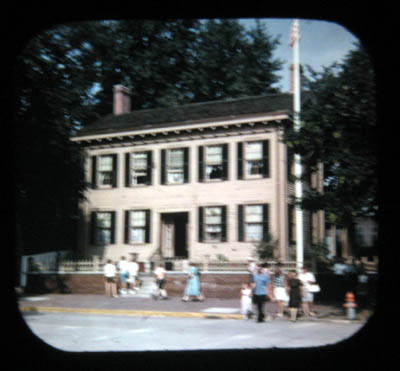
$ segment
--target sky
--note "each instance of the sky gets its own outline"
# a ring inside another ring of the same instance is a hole
[[[333,22],[299,19],[300,39],[300,63],[304,65],[308,65],[316,71],[322,71],[322,67],[328,67],[335,62],[342,62],[343,58],[352,50],[356,48],[354,44],[358,42],[358,38],[341,25]],[[279,36],[280,45],[275,50],[274,57],[284,61],[283,67],[279,74],[282,78],[278,85],[284,93],[290,90],[290,79],[289,66],[293,59],[292,50],[289,45],[290,31],[292,19],[279,19],[259,18],[263,25],[267,28],[267,33],[273,37]],[[246,27],[253,28],[255,24],[255,19],[239,19],[239,21]]]

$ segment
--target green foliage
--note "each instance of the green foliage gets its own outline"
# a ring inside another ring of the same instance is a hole
[[[163,107],[188,103],[266,93],[275,91],[270,85],[277,81],[276,73],[282,63],[271,58],[278,41],[269,37],[260,23],[253,31],[247,31],[235,20],[217,20],[203,21],[184,19],[159,21],[149,20],[86,22],[61,25],[40,33],[28,41],[18,57],[15,67],[15,133],[16,137],[15,156],[16,207],[18,238],[25,253],[67,249],[76,244],[76,221],[79,217],[78,202],[83,196],[84,189],[83,164],[79,149],[70,140],[70,136],[81,127],[88,125],[98,118],[112,113],[112,87],[116,84],[123,84],[132,89],[132,109]]]
[[[335,216],[336,221],[345,224],[357,216],[375,216],[377,211],[377,137],[375,90],[375,85],[373,69],[367,54],[360,48],[351,52],[342,64],[335,64],[320,73],[311,72],[313,77],[309,82],[312,98],[305,103],[302,112],[302,126],[298,133],[291,128],[286,128],[285,140],[293,152],[301,154],[305,179],[309,178],[311,172],[316,170],[318,163],[323,163],[324,179],[324,188],[322,193],[312,189],[304,192],[301,208],[312,210],[322,209]]]
[[[267,233],[267,234],[264,241],[260,241],[259,243],[255,245],[254,254],[258,259],[260,261],[264,261],[269,260],[275,257],[274,255],[276,250],[277,250],[278,244],[278,240],[273,238],[273,236],[269,233]]]

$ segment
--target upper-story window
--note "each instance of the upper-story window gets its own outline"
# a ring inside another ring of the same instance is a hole
[[[144,151],[142,152],[127,153],[125,158],[126,172],[126,187],[141,185],[148,185],[152,184],[152,151]]]
[[[112,154],[108,155],[92,156],[92,188],[112,188],[117,186],[117,154]]]
[[[161,150],[161,184],[180,184],[187,183],[188,181],[189,162],[188,159],[188,148],[177,148],[175,149]]]
[[[264,177],[269,177],[269,140],[263,140],[261,141],[256,141],[242,142],[238,143],[238,179],[247,179]]]
[[[221,144],[222,145],[199,146],[199,181],[205,181],[218,179],[219,180],[226,180],[228,177],[228,144]]]

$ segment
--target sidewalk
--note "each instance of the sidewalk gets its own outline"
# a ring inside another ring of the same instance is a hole
[[[124,315],[157,316],[189,317],[208,318],[218,318],[241,319],[240,308],[240,300],[207,298],[202,302],[182,302],[180,298],[173,297],[167,300],[156,300],[149,298],[137,298],[131,295],[112,298],[101,295],[73,294],[44,294],[42,295],[21,296],[19,299],[19,306],[21,311],[50,312],[70,312],[94,314]],[[346,317],[340,308],[326,305],[314,304],[314,310],[316,315],[313,319],[319,320],[338,321],[347,321]],[[273,303],[267,303],[265,308],[267,313],[275,318],[277,304]],[[287,315],[282,318],[276,318],[280,320],[288,320]],[[361,319],[359,314],[357,320]]]

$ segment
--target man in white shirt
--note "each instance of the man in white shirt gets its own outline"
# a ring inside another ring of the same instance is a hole
[[[136,258],[133,257],[128,263],[127,265],[127,269],[129,276],[127,280],[130,286],[129,294],[135,294],[135,290],[139,289],[136,285],[139,269],[139,265],[136,261]]]
[[[112,263],[113,262],[109,259],[103,268],[103,271],[105,279],[105,288],[106,294],[107,296],[118,297],[117,293],[116,278],[116,266]]]
[[[316,279],[313,273],[309,271],[308,267],[304,266],[303,269],[303,273],[299,275],[299,279],[303,284],[303,310],[305,317],[308,317],[309,315],[313,316],[315,315],[313,311],[312,310],[314,295],[309,290],[310,285],[316,283]]]
[[[165,289],[164,288],[166,282],[165,278],[166,276],[166,272],[163,266],[161,264],[155,269],[154,274],[158,288],[157,291],[157,297],[159,297],[162,299],[167,299],[167,293]]]
[[[128,263],[125,256],[122,256],[120,261],[118,263],[118,268],[120,275],[121,285],[121,289],[120,291],[122,295],[126,295],[127,293],[127,288],[128,268]]]

